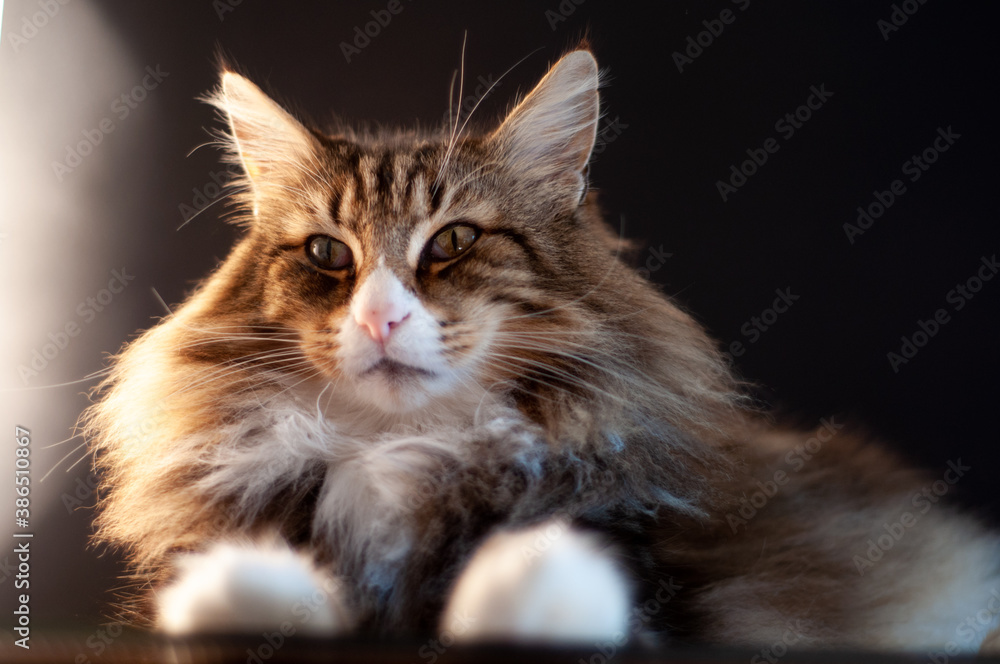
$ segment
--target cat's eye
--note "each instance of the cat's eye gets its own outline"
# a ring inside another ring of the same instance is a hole
[[[321,269],[328,270],[338,270],[352,266],[353,258],[350,248],[345,244],[329,236],[319,235],[310,237],[306,244],[306,253],[311,262]]]
[[[428,253],[428,258],[433,261],[446,261],[457,257],[469,249],[479,236],[479,229],[469,224],[454,224],[441,231],[431,242]]]

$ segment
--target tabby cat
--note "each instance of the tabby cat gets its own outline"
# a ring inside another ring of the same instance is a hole
[[[451,639],[520,639],[900,648],[978,649],[1000,617],[1000,537],[937,500],[933,481],[831,418],[809,432],[773,426],[753,408],[711,339],[690,316],[619,258],[620,238],[603,223],[586,175],[599,117],[599,68],[583,47],[564,56],[494,129],[470,133],[456,121],[438,132],[318,130],[298,120],[239,74],[225,69],[211,101],[224,117],[226,155],[244,174],[235,197],[244,234],[223,264],[172,314],[123,350],[85,420],[103,479],[97,538],[126,552],[143,596],[134,604],[141,620],[169,633],[272,630],[283,624],[300,633],[450,634]],[[946,480],[965,471],[956,462]]]

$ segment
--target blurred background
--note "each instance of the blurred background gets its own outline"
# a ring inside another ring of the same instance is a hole
[[[603,119],[591,176],[609,220],[641,244],[634,263],[698,318],[733,356],[736,370],[758,385],[761,397],[807,427],[830,415],[862,424],[937,477],[950,459],[971,467],[950,494],[994,523],[1000,518],[996,478],[1000,279],[994,279],[1000,240],[997,218],[996,5],[984,2],[762,2],[758,0],[626,4],[595,0],[487,3],[405,0],[340,3],[245,0],[173,0],[168,3],[71,0],[6,0],[0,30],[0,289],[4,362],[0,375],[6,444],[0,445],[0,486],[13,479],[15,425],[31,431],[32,616],[36,630],[65,627],[97,631],[122,571],[114,554],[87,547],[95,495],[89,461],[72,427],[107,356],[166,312],[155,295],[175,304],[225,256],[238,231],[223,221],[226,170],[207,141],[214,114],[195,99],[216,84],[215,54],[221,50],[266,90],[320,124],[332,114],[387,125],[438,124],[447,116],[449,86],[467,30],[463,108],[467,111],[498,80],[475,117],[493,120],[560,55],[586,35],[608,77],[602,93]],[[11,545],[0,546],[0,609],[9,617],[14,597]],[[18,529],[10,518],[0,528],[6,543]],[[2,506],[13,513],[14,493],[4,488]],[[792,304],[774,308],[780,290]]]

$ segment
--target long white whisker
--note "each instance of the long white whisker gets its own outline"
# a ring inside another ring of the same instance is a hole
[[[68,473],[77,465],[81,462],[90,456],[89,450],[82,455],[80,459],[79,459],[68,467],[65,472]]]
[[[204,346],[224,344],[228,342],[233,343],[243,343],[253,341],[258,341],[279,344],[295,344],[299,343],[299,338],[282,338],[272,337],[219,335],[219,336],[193,340],[189,342],[179,344],[173,348],[177,350],[184,350]]]
[[[568,359],[588,366],[611,375],[616,376],[620,373],[613,368],[601,365],[593,361],[579,355],[546,346],[534,346],[523,344],[514,344],[504,343],[504,348],[515,350],[521,350],[536,351]],[[617,363],[620,367],[632,369],[632,367],[623,363]],[[616,361],[610,356],[605,356],[612,361]]]
[[[47,477],[53,472],[65,461],[83,447],[87,445],[87,441],[85,440],[71,450],[55,464],[53,466],[38,482],[44,482]],[[73,464],[75,466],[79,461]],[[66,472],[68,472],[68,468]]]
[[[472,116],[482,102],[492,91],[511,71],[522,63],[533,54],[542,49],[539,47],[529,53],[516,62],[498,77],[478,100],[466,118],[461,128],[457,133],[453,131],[449,141],[449,146],[447,150],[441,167],[435,179],[434,188],[436,192],[450,159],[456,145]],[[459,96],[459,104],[456,113],[456,127],[461,111],[462,101],[461,99],[462,93],[460,89]],[[463,50],[462,54],[463,66],[463,77],[464,75],[464,57],[465,43],[463,39]]]
[[[213,371],[207,376],[196,376],[194,381],[182,387],[167,396],[174,396],[195,388],[199,388],[214,382],[242,373],[246,370],[245,364],[251,364],[250,370],[256,371],[255,375],[266,373],[271,370],[261,371],[262,367],[271,365],[288,363],[288,357],[294,357],[301,354],[298,349],[286,351],[280,351],[280,355],[269,355],[262,358],[254,358],[226,365]],[[304,357],[296,363],[289,363],[287,368],[311,361]],[[261,362],[260,359],[270,359],[273,361]]]
[[[468,33],[466,30],[463,34],[463,41],[460,60],[459,91],[458,94],[458,105],[455,116],[455,121],[449,138],[448,147],[440,169],[436,175],[433,187],[433,191],[436,193],[440,184],[441,179],[449,161],[452,152],[454,148],[461,109],[464,89],[464,76],[465,54]]]
[[[78,437],[83,434],[78,433],[68,438],[50,445],[44,446],[40,449],[50,449],[66,443]]]
[[[204,207],[200,209],[174,230],[178,231],[192,221],[193,221],[204,212],[218,203],[230,199],[235,195],[250,190],[247,186],[240,186],[232,184],[226,185],[227,192],[225,195],[221,195],[216,199]]]
[[[491,352],[491,359],[497,358],[510,364],[519,363],[528,366],[536,371],[545,372],[554,378],[558,378],[571,385],[585,389],[592,392],[601,394],[620,402],[625,402],[622,398],[589,382],[582,380],[577,376],[547,364],[522,357]],[[531,376],[522,376],[531,380]],[[555,388],[555,384],[547,383]]]
[[[51,385],[37,386],[28,386],[20,388],[3,388],[0,392],[13,392],[30,391],[59,388],[93,381],[94,379],[111,372],[112,368],[107,368],[92,373],[80,379]]]
[[[536,384],[552,388],[565,393],[569,392],[565,386],[553,383],[540,376],[527,375],[523,374],[523,367],[515,363],[496,358],[490,358],[485,361],[489,364],[500,367],[505,367],[519,373],[519,379],[528,380]],[[528,390],[525,387],[518,385],[516,381],[510,378],[506,378],[498,381],[493,385],[506,384],[511,385],[514,389],[531,394],[539,398],[555,402],[550,398],[545,396]]]

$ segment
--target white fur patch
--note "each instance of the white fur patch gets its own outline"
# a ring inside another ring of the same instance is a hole
[[[551,521],[529,530],[495,535],[480,548],[460,578],[441,621],[441,630],[462,641],[509,638],[534,641],[579,642],[618,638],[625,634],[631,605],[631,591],[626,578],[596,538],[573,530],[564,521]]]
[[[910,649],[950,650],[966,653],[975,653],[989,633],[1000,626],[1000,542],[995,536],[975,532],[968,522],[943,516],[934,524],[937,536],[925,549],[925,558],[919,564],[923,569],[917,580],[918,585],[912,602],[895,610],[896,616],[903,615],[907,620],[890,631],[888,637],[894,645]]]
[[[282,546],[261,547],[219,544],[204,554],[190,554],[180,557],[177,562],[181,578],[157,594],[158,614],[157,625],[160,630],[173,635],[201,633],[242,633],[283,629],[283,633],[330,635],[350,630],[353,623],[341,599],[338,582],[316,569],[306,557]]]
[[[441,395],[451,390],[458,378],[443,356],[439,324],[416,297],[405,289],[397,276],[380,260],[379,265],[364,281],[352,299],[351,312],[340,325],[338,358],[340,366],[351,378],[351,389],[364,401],[380,409],[397,412],[408,412],[426,405],[432,396]],[[381,361],[391,361],[425,373],[395,376],[376,369]],[[391,328],[382,330],[383,342],[378,341],[365,326],[384,327],[390,318],[393,324]]]
[[[387,589],[395,582],[395,574],[408,553],[414,537],[412,512],[436,497],[441,490],[440,479],[445,468],[452,465],[474,467],[479,463],[481,450],[476,441],[492,441],[494,450],[514,462],[528,475],[537,476],[541,471],[535,456],[529,453],[538,446],[534,431],[519,426],[516,420],[499,417],[469,431],[443,428],[436,435],[418,434],[394,437],[369,444],[368,448],[337,464],[331,464],[317,506],[313,527],[318,536],[333,541],[349,556],[364,561],[364,572],[360,581],[372,587]]]

